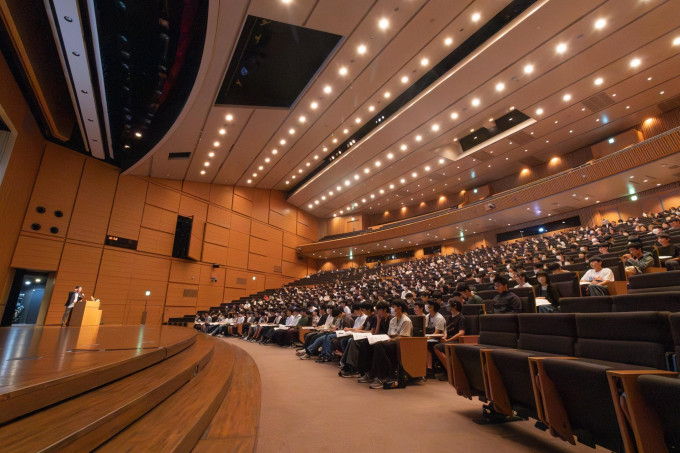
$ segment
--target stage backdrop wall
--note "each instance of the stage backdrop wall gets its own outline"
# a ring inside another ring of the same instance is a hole
[[[145,291],[149,290],[147,324],[159,324],[161,320],[193,313],[268,288],[274,288],[315,271],[316,260],[298,259],[295,250],[298,244],[318,240],[318,220],[286,202],[282,192],[212,184],[119,175],[117,168],[48,142],[35,180],[11,262],[11,267],[56,272],[56,281],[45,323],[55,324],[60,322],[66,294],[75,284],[81,284],[87,296],[101,298],[104,320],[108,324],[139,324],[146,300]],[[199,261],[171,258],[177,215],[194,216],[193,239],[198,246]],[[135,251],[104,244],[107,235],[139,241]]]

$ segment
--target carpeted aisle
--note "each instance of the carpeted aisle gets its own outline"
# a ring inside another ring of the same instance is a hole
[[[416,452],[568,452],[577,453],[598,451],[582,445],[573,446],[535,428],[531,420],[497,425],[478,425],[470,419],[480,416],[482,403],[476,400],[470,401],[456,395],[449,383],[435,380],[395,390],[370,390],[366,384],[359,384],[356,379],[338,378],[336,364],[318,364],[313,361],[302,361],[295,356],[294,349],[284,349],[277,346],[263,346],[233,338],[224,339],[243,349],[251,355],[259,367],[262,383],[262,405],[257,448],[257,453],[300,453],[313,451],[336,452],[369,452],[373,453]]]

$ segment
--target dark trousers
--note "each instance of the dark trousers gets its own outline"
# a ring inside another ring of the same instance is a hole
[[[372,374],[377,378],[382,379],[393,379],[397,378],[399,369],[398,352],[398,345],[397,341],[383,341],[374,344],[373,347]]]

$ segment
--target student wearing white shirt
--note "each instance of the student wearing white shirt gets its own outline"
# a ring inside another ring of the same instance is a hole
[[[608,268],[602,268],[602,258],[596,255],[589,259],[590,269],[585,273],[581,279],[581,282],[586,282],[590,283],[587,289],[589,295],[594,296],[608,295],[609,294],[606,282],[614,281],[614,276],[612,271]]]
[[[531,284],[527,282],[526,275],[524,272],[518,272],[516,275],[516,280],[518,284],[513,288],[528,288],[533,286]]]

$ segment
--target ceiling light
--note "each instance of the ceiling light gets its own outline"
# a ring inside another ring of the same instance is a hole
[[[384,189],[380,189],[379,192],[380,194],[384,194]]]
[[[226,121],[232,121],[233,119],[233,115],[231,114],[227,114],[225,117]]]
[[[439,164],[443,164],[445,163],[445,159],[444,158],[440,158],[439,160]]]
[[[278,150],[276,149],[274,149],[270,152],[274,155],[276,155],[278,152]]]
[[[317,109],[318,107],[318,103],[316,102],[312,102],[310,105],[311,109]]]
[[[416,172],[414,172],[410,175],[414,178],[416,178],[418,176]]]
[[[405,84],[406,83],[407,83],[409,79],[408,78],[407,76],[402,76],[401,78],[401,82]]]
[[[599,18],[595,23],[595,28],[599,30],[600,29],[604,28],[606,25],[606,20],[602,18]]]
[[[458,118],[459,116],[457,112],[452,112],[450,116],[452,120],[453,118],[454,120]]]
[[[344,66],[339,69],[339,73],[342,77],[343,76],[347,75],[348,71],[348,69]]]
[[[286,180],[288,181],[285,181],[285,184],[288,185],[290,184],[290,181]]]
[[[296,175],[292,175],[291,177],[292,179],[296,179]]]
[[[299,118],[299,122],[301,123],[305,123],[306,121],[306,117],[304,116],[300,116]]]
[[[216,141],[213,143],[214,148],[215,147],[219,147],[220,146],[220,142]]]
[[[306,166],[309,167],[310,165],[309,161],[308,163],[307,161]]]
[[[451,45],[453,41],[454,40],[450,37],[447,37],[446,39],[445,37],[444,44],[447,46]],[[680,39],[680,38],[676,38],[676,39]],[[675,45],[675,40],[674,43]]]
[[[314,204],[318,205],[319,204],[319,200],[315,200],[314,203]]]
[[[257,173],[253,173],[252,176],[254,178],[255,178],[259,175]]]
[[[356,117],[358,118],[355,119],[355,123],[358,124],[362,123],[361,122],[361,118]]]
[[[362,203],[366,203],[366,199],[364,198],[360,201],[362,201]]]
[[[346,127],[343,131],[344,134],[348,134],[349,131]]]
[[[208,167],[210,166],[210,162],[206,161],[205,163],[204,161],[204,166],[207,167]]]
[[[295,129],[291,128],[290,128],[288,132],[290,135],[294,135],[295,133]]]
[[[407,146],[406,144],[402,144],[400,147],[400,148],[402,151],[406,151],[407,150]]]
[[[387,158],[391,160],[392,158],[393,160],[393,153],[388,153],[387,156]]]
[[[258,167],[258,170],[262,171],[264,167],[261,165]]]
[[[371,199],[374,199],[375,197],[374,193],[373,195],[372,193],[370,196]]]
[[[332,142],[335,143],[339,142],[338,141],[338,139],[337,138],[333,138]]]
[[[329,196],[331,196],[335,193],[332,191],[330,191],[328,192]]]
[[[417,135],[415,138],[416,141],[419,142],[422,140],[422,136],[421,135]]]
[[[439,129],[439,125],[437,124],[433,124],[431,128],[433,130],[431,131],[437,132]]]
[[[366,46],[362,44],[357,47],[357,52],[361,55],[365,54],[367,52],[367,48]]]
[[[369,111],[372,112],[376,109],[375,108],[373,105],[370,105],[368,108]]]
[[[205,175],[206,173],[206,171],[205,170],[201,170],[200,173],[201,175]]]
[[[420,63],[422,66],[426,66],[430,63],[429,62],[428,58],[422,58],[420,62]]]
[[[286,140],[285,139],[281,139],[279,143],[282,145],[285,145],[286,144]]]
[[[342,189],[342,188],[339,184],[337,187],[336,185],[336,190],[339,191],[343,190]]]
[[[536,114],[538,115],[542,115],[544,112],[545,111],[541,108],[539,108],[536,110]]]
[[[218,131],[220,135],[225,135],[226,133],[226,129],[222,128]]]
[[[365,174],[369,174],[370,170],[369,168],[365,168],[364,171]]]
[[[265,163],[269,163],[270,161],[270,157],[269,159],[268,157],[264,159]]]
[[[212,158],[213,157],[215,156],[215,153],[213,152],[211,152],[207,155]]]
[[[498,83],[497,83],[495,87],[496,91],[500,92],[504,90],[505,86],[504,83],[500,82]]]
[[[405,184],[403,183],[407,183],[406,182],[405,178],[401,178],[400,181],[400,183]]]
[[[308,205],[308,209],[309,207],[310,209],[314,207],[313,206],[311,203]]]
[[[571,94],[566,94],[563,96],[563,100],[566,102],[570,101],[572,98]]]
[[[474,22],[478,22],[480,20],[481,16],[481,14],[479,13],[475,13],[471,16],[471,20]]]
[[[390,184],[389,187],[390,189],[394,189],[394,184]]]
[[[428,172],[431,170],[431,167],[429,166],[425,166],[425,171],[429,171]]]
[[[357,174],[355,174],[354,177],[355,180],[359,180],[360,176]]]
[[[315,159],[313,160],[318,160],[319,158],[318,154],[317,156],[316,154],[313,158]]]
[[[597,86],[601,85],[603,83],[603,79],[600,77],[595,79],[594,84]]]
[[[343,214],[345,212],[342,210],[340,210],[340,214]]]
[[[389,91],[387,92],[385,92],[383,96],[384,96],[385,99],[390,98],[391,94]]]
[[[672,43],[675,46],[680,46],[680,36],[679,36],[675,38],[674,39]]]
[[[379,28],[383,30],[387,29],[389,27],[389,23],[388,19],[384,18],[381,18],[378,23]]]
[[[534,70],[534,66],[530,64],[526,64],[528,65],[525,65],[523,70],[525,74],[531,74]]]
[[[476,107],[480,105],[481,102],[479,98],[473,98],[471,102],[472,106]]]
[[[641,62],[642,61],[638,58],[635,58],[630,61],[630,66],[634,68],[640,66]]]
[[[324,93],[328,94],[331,93],[332,89],[330,85],[325,85],[323,89]]]
[[[658,94],[662,95],[666,92],[664,91],[662,91]]]
[[[561,54],[565,52],[567,50],[567,46],[566,43],[561,43],[557,45],[556,49],[557,53]]]
[[[376,161],[375,164],[376,167],[380,167],[381,166],[381,162],[380,161]]]
[[[298,169],[298,173],[302,173],[304,171],[302,169]]]

